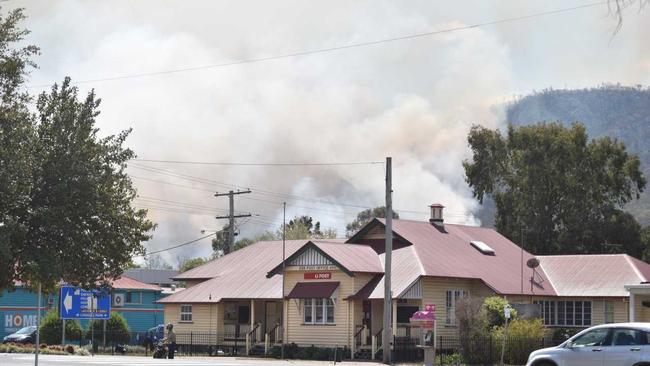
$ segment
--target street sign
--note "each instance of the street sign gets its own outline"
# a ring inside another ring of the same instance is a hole
[[[84,290],[69,286],[62,286],[60,292],[60,315],[61,319],[110,319],[111,301],[110,294],[106,291],[90,290]]]

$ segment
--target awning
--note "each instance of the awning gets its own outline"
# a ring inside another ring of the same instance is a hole
[[[286,298],[293,299],[316,298],[331,298],[334,293],[340,284],[340,282],[298,282],[291,291]]]

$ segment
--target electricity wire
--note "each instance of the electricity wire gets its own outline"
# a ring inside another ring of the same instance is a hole
[[[443,34],[505,23],[518,21],[545,16],[578,10],[592,7],[605,5],[609,3],[608,1],[599,1],[570,7],[518,16],[511,17],[468,25],[454,27],[432,31],[393,37],[369,41],[351,43],[342,45],[269,56],[235,60],[219,63],[195,66],[166,70],[136,73],[74,81],[70,84],[81,84],[102,82],[146,77],[160,75],[180,73],[208,69],[213,69],[245,64],[249,64],[282,59],[332,52],[355,48],[372,46],[387,43],[433,36]],[[39,84],[30,86],[30,88],[42,88],[51,86],[51,84]]]

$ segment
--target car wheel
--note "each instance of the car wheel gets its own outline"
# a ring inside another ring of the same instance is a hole
[[[556,364],[552,362],[548,361],[540,361],[542,362],[535,363],[534,366],[556,366]]]

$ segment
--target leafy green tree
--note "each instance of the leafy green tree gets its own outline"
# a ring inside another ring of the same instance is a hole
[[[526,249],[537,254],[597,253],[624,252],[640,258],[643,250],[638,234],[621,235],[623,230],[640,230],[633,218],[622,211],[621,207],[631,200],[638,197],[645,187],[646,181],[639,168],[640,162],[637,156],[627,153],[623,143],[606,137],[589,141],[584,126],[578,123],[566,128],[557,123],[541,123],[536,125],[520,127],[509,126],[505,137],[497,130],[491,130],[475,125],[467,138],[473,153],[472,160],[463,162],[467,181],[480,202],[487,196],[494,198],[497,209],[495,220],[497,230],[515,242],[519,240],[524,230]]]
[[[107,344],[124,344],[129,342],[131,334],[127,323],[123,316],[117,312],[112,312],[109,318],[106,322],[106,340]],[[98,344],[99,342],[103,342],[103,320],[92,320],[89,324],[86,334],[86,339],[93,339],[92,334],[92,330],[94,327],[94,342],[92,343]]]
[[[271,232],[266,231],[260,234],[256,235],[251,238],[244,238],[236,240],[234,245],[231,251],[235,251],[260,241],[264,241],[277,240],[278,238]],[[222,230],[216,236],[212,241],[213,253],[212,257],[217,258],[224,255],[224,249],[227,243],[228,237],[228,225],[225,225]]]
[[[179,271],[181,272],[185,272],[202,265],[208,262],[210,260],[207,258],[199,257],[195,257],[197,258],[188,259],[182,262],[180,266],[179,267]]]
[[[296,216],[288,222],[286,226],[285,239],[288,240],[311,239],[331,239],[336,238],[337,232],[332,229],[321,230],[320,222],[314,222],[313,218],[309,216],[304,215],[302,216]],[[281,240],[283,233],[282,226],[281,224],[277,231],[276,236]]]
[[[647,226],[642,229],[641,235],[641,239],[642,245],[644,249],[643,257],[643,261],[650,262],[650,226]]]
[[[493,328],[491,327],[502,326],[505,322],[505,315],[504,311],[505,307],[509,305],[508,301],[500,296],[492,296],[486,298],[483,302],[482,308],[486,314],[488,323],[488,327]],[[515,309],[511,309],[511,318],[516,318],[517,314]]]
[[[386,206],[379,206],[374,208],[364,210],[358,213],[356,218],[351,222],[346,225],[346,237],[349,238],[352,236],[365,225],[374,218],[386,218]],[[393,219],[399,219],[399,214],[393,210]]]
[[[62,332],[63,322],[59,315],[57,309],[49,310],[41,321],[40,332],[41,342],[51,345],[54,344],[61,344],[62,340]],[[65,333],[66,341],[75,341],[80,339],[82,334],[82,330],[78,321],[76,320],[66,320],[66,331]]]
[[[21,269],[16,267],[25,249],[21,244],[27,232],[27,228],[24,224],[24,218],[30,211],[29,204],[33,183],[30,168],[35,164],[32,148],[36,136],[28,106],[31,98],[24,90],[24,82],[29,72],[36,64],[30,59],[39,53],[39,49],[32,45],[24,45],[24,38],[29,32],[18,25],[26,18],[21,8],[5,14],[0,13],[0,289],[14,286],[14,281],[19,279]]]
[[[70,86],[70,79],[66,78],[60,86],[54,85],[49,93],[41,93],[37,103],[36,138],[32,147],[31,181],[33,186],[28,197],[27,212],[18,219],[25,232],[15,243],[22,249],[14,259],[18,278],[29,283],[42,283],[46,289],[52,289],[61,281],[86,288],[93,288],[107,283],[120,275],[133,256],[144,253],[140,242],[148,240],[155,225],[146,218],[146,211],[132,208],[131,203],[137,194],[125,170],[127,161],[135,157],[133,151],[122,146],[130,131],[125,131],[117,135],[100,138],[95,125],[100,102],[91,91],[84,100],[79,101],[77,88]]]

